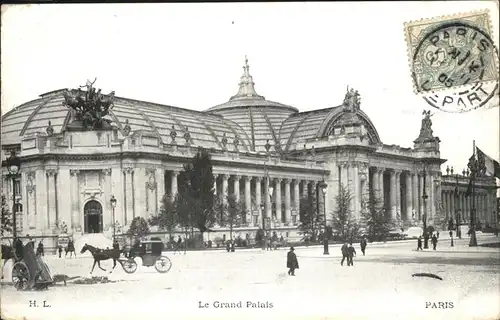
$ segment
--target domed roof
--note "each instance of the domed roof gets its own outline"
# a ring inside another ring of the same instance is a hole
[[[291,115],[297,113],[298,109],[288,105],[272,101],[266,99],[255,91],[255,84],[252,77],[249,72],[248,60],[245,56],[245,63],[243,67],[244,72],[240,79],[238,93],[230,98],[228,102],[213,107],[207,110],[207,112],[220,115],[227,119],[231,120],[241,126],[246,132],[250,139],[252,151],[261,152],[266,152],[266,145],[271,145],[269,152],[282,152],[282,146],[279,137],[279,129],[284,121]]]
[[[293,112],[297,112],[298,109],[284,104],[268,100],[267,100],[262,96],[257,94],[255,90],[255,84],[252,77],[249,72],[248,60],[245,56],[245,65],[243,66],[244,72],[240,79],[239,85],[239,89],[237,94],[231,97],[229,101],[219,105],[212,107],[207,110],[209,112],[218,111],[226,109],[236,108],[241,107],[274,107],[283,109],[287,109]]]
[[[108,117],[112,125],[117,127],[122,133],[126,122],[130,125],[132,132],[141,130],[153,132],[166,144],[171,143],[170,132],[176,130],[177,140],[181,140],[185,132],[189,131],[192,145],[223,150],[224,139],[227,143],[227,150],[233,150],[233,142],[236,137],[239,142],[238,149],[245,152],[250,151],[251,142],[245,130],[231,120],[218,115],[195,111],[164,105],[119,97],[115,97],[113,106]],[[2,117],[2,145],[20,144],[23,137],[37,132],[45,133],[50,120],[55,135],[64,132],[70,119],[70,110],[63,105],[65,89],[42,94],[39,99],[31,101],[11,110]]]

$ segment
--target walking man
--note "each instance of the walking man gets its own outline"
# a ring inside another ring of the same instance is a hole
[[[366,237],[362,237],[364,238],[362,239],[360,244],[362,253],[363,253],[363,256],[365,256],[365,251],[367,244]]]
[[[436,248],[438,240],[436,235],[435,233],[432,237],[432,240],[433,250],[436,250]]]
[[[348,254],[347,258],[348,262],[348,266],[353,266],[353,256],[357,255],[356,254],[355,248],[352,245],[352,243],[350,243],[348,249]]]
[[[37,255],[42,256],[44,256],[44,247],[42,241],[40,241],[37,249]]]
[[[288,274],[292,276],[295,276],[295,269],[299,269],[299,266],[297,258],[294,252],[294,248],[293,245],[290,249],[290,250],[287,255],[287,268],[289,268]]]
[[[344,260],[347,258],[348,254],[348,246],[346,241],[343,246],[341,248],[341,252],[343,257],[341,261],[341,266],[343,266]]]
[[[422,236],[419,236],[417,240],[417,251],[419,250],[423,250],[422,245]]]

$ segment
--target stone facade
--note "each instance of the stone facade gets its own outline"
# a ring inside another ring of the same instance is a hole
[[[36,236],[57,235],[64,221],[71,233],[107,232],[115,222],[125,227],[137,216],[147,217],[158,213],[163,195],[176,195],[178,174],[200,147],[206,148],[212,155],[216,191],[220,195],[234,194],[245,203],[244,231],[255,230],[268,220],[283,231],[295,233],[299,222],[299,199],[316,191],[320,208],[325,210],[329,224],[336,206],[336,197],[342,184],[353,194],[351,209],[358,220],[371,193],[382,199],[390,218],[400,219],[408,225],[420,223],[424,212],[423,194],[425,186],[427,218],[431,226],[437,216],[454,217],[458,211],[465,220],[470,212],[469,198],[463,197],[468,178],[441,174],[441,165],[446,161],[440,158],[439,139],[433,136],[428,115],[422,121],[422,129],[412,148],[383,144],[373,124],[361,109],[357,92],[348,91],[342,106],[300,113],[295,108],[267,100],[256,94],[249,67],[245,64],[239,92],[225,103],[201,112],[117,97],[110,115],[111,130],[66,131],[69,117],[68,109],[62,106],[62,91],[48,93],[13,110],[2,117],[2,161],[13,149],[22,160],[18,189],[18,233]],[[492,223],[495,218],[495,181],[485,178],[477,184],[477,203],[478,217],[484,223]],[[12,203],[12,188],[6,168],[2,166],[2,191]],[[323,181],[327,183],[326,194],[318,191],[318,184]],[[110,202],[112,195],[118,200],[113,214]],[[457,180],[459,185],[458,198],[454,194]],[[273,186],[273,195],[268,194],[269,186]],[[47,114],[53,120],[46,124]]]

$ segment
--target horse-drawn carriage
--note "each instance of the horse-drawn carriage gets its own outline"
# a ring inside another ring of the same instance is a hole
[[[44,289],[53,283],[52,276],[48,267],[41,257],[35,254],[34,246],[33,242],[29,242],[22,248],[22,255],[16,254],[14,258],[14,264],[12,270],[12,281],[13,285],[17,290]]]
[[[136,246],[131,249],[127,260],[121,262],[123,268],[125,272],[130,273],[134,273],[137,269],[137,264],[134,259],[136,257],[140,257],[142,260],[142,266],[150,267],[154,265],[156,270],[161,273],[165,273],[169,271],[172,265],[171,260],[167,256],[163,256],[162,253],[164,246],[163,242],[160,240],[150,240],[146,241],[142,241],[139,246]]]

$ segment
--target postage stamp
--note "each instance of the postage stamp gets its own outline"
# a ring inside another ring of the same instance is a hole
[[[458,93],[468,91],[470,98],[462,98],[462,102],[469,105],[462,108],[469,109],[473,105],[477,107],[470,99],[478,101],[477,95],[470,92],[477,83],[485,83],[489,81],[498,81],[498,53],[491,36],[491,25],[488,11],[478,11],[480,12],[463,13],[451,16],[446,16],[405,23],[404,27],[414,87],[416,94],[429,94],[448,89],[456,89]],[[440,103],[450,103],[450,98],[439,97]],[[485,96],[491,96],[491,92]]]

